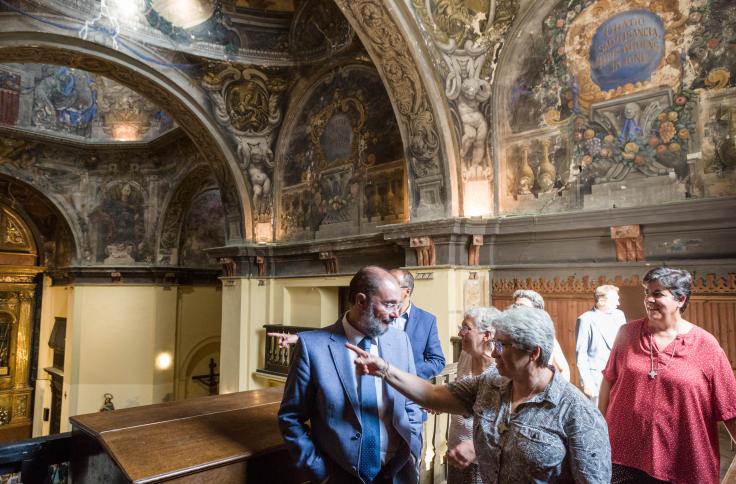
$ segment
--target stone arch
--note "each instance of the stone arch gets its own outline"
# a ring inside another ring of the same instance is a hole
[[[69,217],[75,213],[65,200],[54,197],[50,197],[32,185],[6,174],[1,174],[0,179],[0,206],[6,206],[18,215],[29,228],[32,234],[38,255],[38,265],[52,266],[57,265],[69,265],[73,259],[79,260],[84,256],[81,252],[84,234],[77,219]],[[53,234],[43,232],[39,218],[45,215],[52,215],[60,224],[58,231],[59,240],[54,240]],[[58,257],[64,256],[64,261],[59,261],[54,259]],[[34,210],[27,210],[32,205]],[[50,241],[54,245],[47,245]]]
[[[182,361],[179,367],[181,371],[181,376],[177,382],[177,398],[189,398],[189,389],[193,382],[191,378],[197,365],[204,358],[213,353],[219,354],[220,350],[221,338],[218,336],[213,336],[204,339],[197,343],[189,352]]]
[[[379,0],[335,0],[364,45],[379,73],[394,107],[404,145],[409,183],[409,192],[412,220],[419,220],[460,215],[457,167],[460,158],[458,136],[451,124],[451,114],[444,97],[444,89],[436,76],[432,60],[427,51],[425,42],[416,26],[416,21],[403,2],[386,3]]]
[[[44,32],[30,32],[15,19],[10,17],[3,21],[0,36],[0,55],[7,63],[43,63],[68,66],[81,69],[108,77],[154,100],[171,115],[197,147],[202,156],[210,166],[220,186],[227,218],[227,240],[235,242],[244,239],[251,239],[253,235],[250,198],[234,152],[220,131],[217,123],[206,109],[206,101],[201,92],[193,91],[191,80],[180,72],[170,68],[157,68],[119,51],[74,37]],[[137,45],[148,57],[161,59],[155,54],[142,46]]]
[[[508,114],[509,108],[506,104],[514,86],[514,80],[519,77],[530,56],[530,38],[535,42],[537,39],[521,33],[528,30],[530,26],[541,25],[543,20],[559,2],[545,2],[523,10],[506,35],[506,44],[501,51],[496,68],[496,73],[504,73],[494,77],[492,88],[493,94],[491,110],[492,123],[491,127],[490,146],[491,154],[494,161],[494,177],[497,181],[494,192],[495,203],[497,213],[505,213],[506,209],[503,205],[502,200],[505,188],[508,183],[508,162],[503,151],[504,139],[512,135],[508,122]]]
[[[180,240],[183,223],[194,196],[212,182],[211,173],[208,166],[200,164],[194,167],[180,181],[163,202],[162,214],[156,232],[156,250],[155,257],[157,263],[169,263],[173,265],[178,264],[175,250],[180,246]]]

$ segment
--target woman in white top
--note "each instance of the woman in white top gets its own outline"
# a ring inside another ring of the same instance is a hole
[[[535,291],[526,289],[519,289],[514,292],[512,296],[514,306],[526,306],[544,310],[545,306],[544,301],[541,295]],[[554,340],[553,349],[549,363],[557,369],[559,374],[567,381],[570,381],[571,374],[570,367],[559,343],[556,338]]]
[[[500,311],[493,307],[479,307],[466,311],[462,324],[459,329],[458,335],[462,338],[462,351],[458,359],[457,372],[457,380],[469,377],[479,375],[485,371],[494,371],[491,342],[493,338],[494,331],[491,324],[493,319],[500,315]],[[449,466],[448,471],[447,484],[478,484],[482,482],[475,454],[472,435],[473,427],[473,416],[466,417],[459,415],[451,415],[448,437],[448,447],[447,458]]]

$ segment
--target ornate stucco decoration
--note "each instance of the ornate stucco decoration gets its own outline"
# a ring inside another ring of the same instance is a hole
[[[414,186],[414,213],[419,218],[443,212],[443,204],[446,188],[442,180],[441,146],[438,125],[433,113],[428,93],[403,33],[392,17],[383,2],[375,0],[335,0],[347,18],[355,20],[352,24],[361,35],[361,39],[373,58],[380,73],[387,85],[387,89],[397,112],[397,117],[401,127]]]
[[[104,121],[103,131],[117,141],[133,141],[142,139],[150,128],[155,114],[159,110],[157,106],[142,96],[120,85],[112,83],[105,83],[104,90],[101,90],[99,104]]]
[[[209,71],[202,80],[202,84],[213,103],[214,111],[218,122],[225,128],[237,145],[237,151],[243,172],[248,180],[252,202],[253,218],[256,223],[272,223],[272,188],[274,164],[272,146],[277,129],[281,123],[280,99],[287,86],[283,79],[269,76],[263,72],[250,68],[239,69],[227,65],[224,69]]]
[[[412,0],[416,12],[444,63],[441,73],[445,81],[445,92],[455,116],[454,120],[457,128],[461,133],[460,153],[462,161],[461,175],[468,191],[472,187],[468,183],[484,180],[491,184],[493,175],[488,150],[488,123],[491,115],[488,101],[491,95],[491,86],[498,54],[503,44],[505,34],[509,28],[518,10],[518,0],[487,1],[476,1],[471,9],[469,2],[458,0]],[[489,212],[492,207],[487,207],[484,211]],[[479,187],[473,183],[472,188]]]

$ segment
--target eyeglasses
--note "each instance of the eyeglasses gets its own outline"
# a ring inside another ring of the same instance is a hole
[[[505,343],[501,341],[494,339],[491,342],[492,346],[493,344],[493,349],[496,353],[501,354],[503,353],[504,349],[507,344],[512,345],[509,343]]]
[[[400,302],[388,302],[380,301],[381,304],[387,311],[392,312],[398,310],[400,306]]]
[[[458,326],[458,333],[461,334],[467,333],[472,331],[477,328],[475,328],[471,327],[464,324]]]
[[[510,342],[504,342],[494,339],[490,341],[496,353],[500,354],[504,353],[503,352],[506,347],[514,347],[518,349],[519,349],[519,347]],[[522,351],[527,351],[525,352],[531,353],[531,352],[522,348]]]

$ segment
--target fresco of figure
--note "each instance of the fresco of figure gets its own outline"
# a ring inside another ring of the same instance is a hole
[[[125,183],[120,187],[119,192],[108,192],[107,198],[93,211],[91,219],[96,222],[98,233],[98,259],[105,255],[103,262],[107,264],[131,264],[142,259],[145,245],[144,236],[145,231],[143,218],[144,212],[142,195],[129,183]]]
[[[624,121],[619,137],[620,140],[625,142],[633,140],[642,136],[643,132],[639,125],[639,117],[641,110],[640,106],[634,102],[630,102],[625,104],[623,113]]]
[[[83,136],[88,136],[91,123],[97,114],[97,92],[94,88],[94,83],[88,74],[72,70],[66,67],[59,67],[50,73],[46,72],[44,76],[36,82],[34,90],[33,113],[33,124],[38,127],[54,130],[61,129],[70,133]]]

